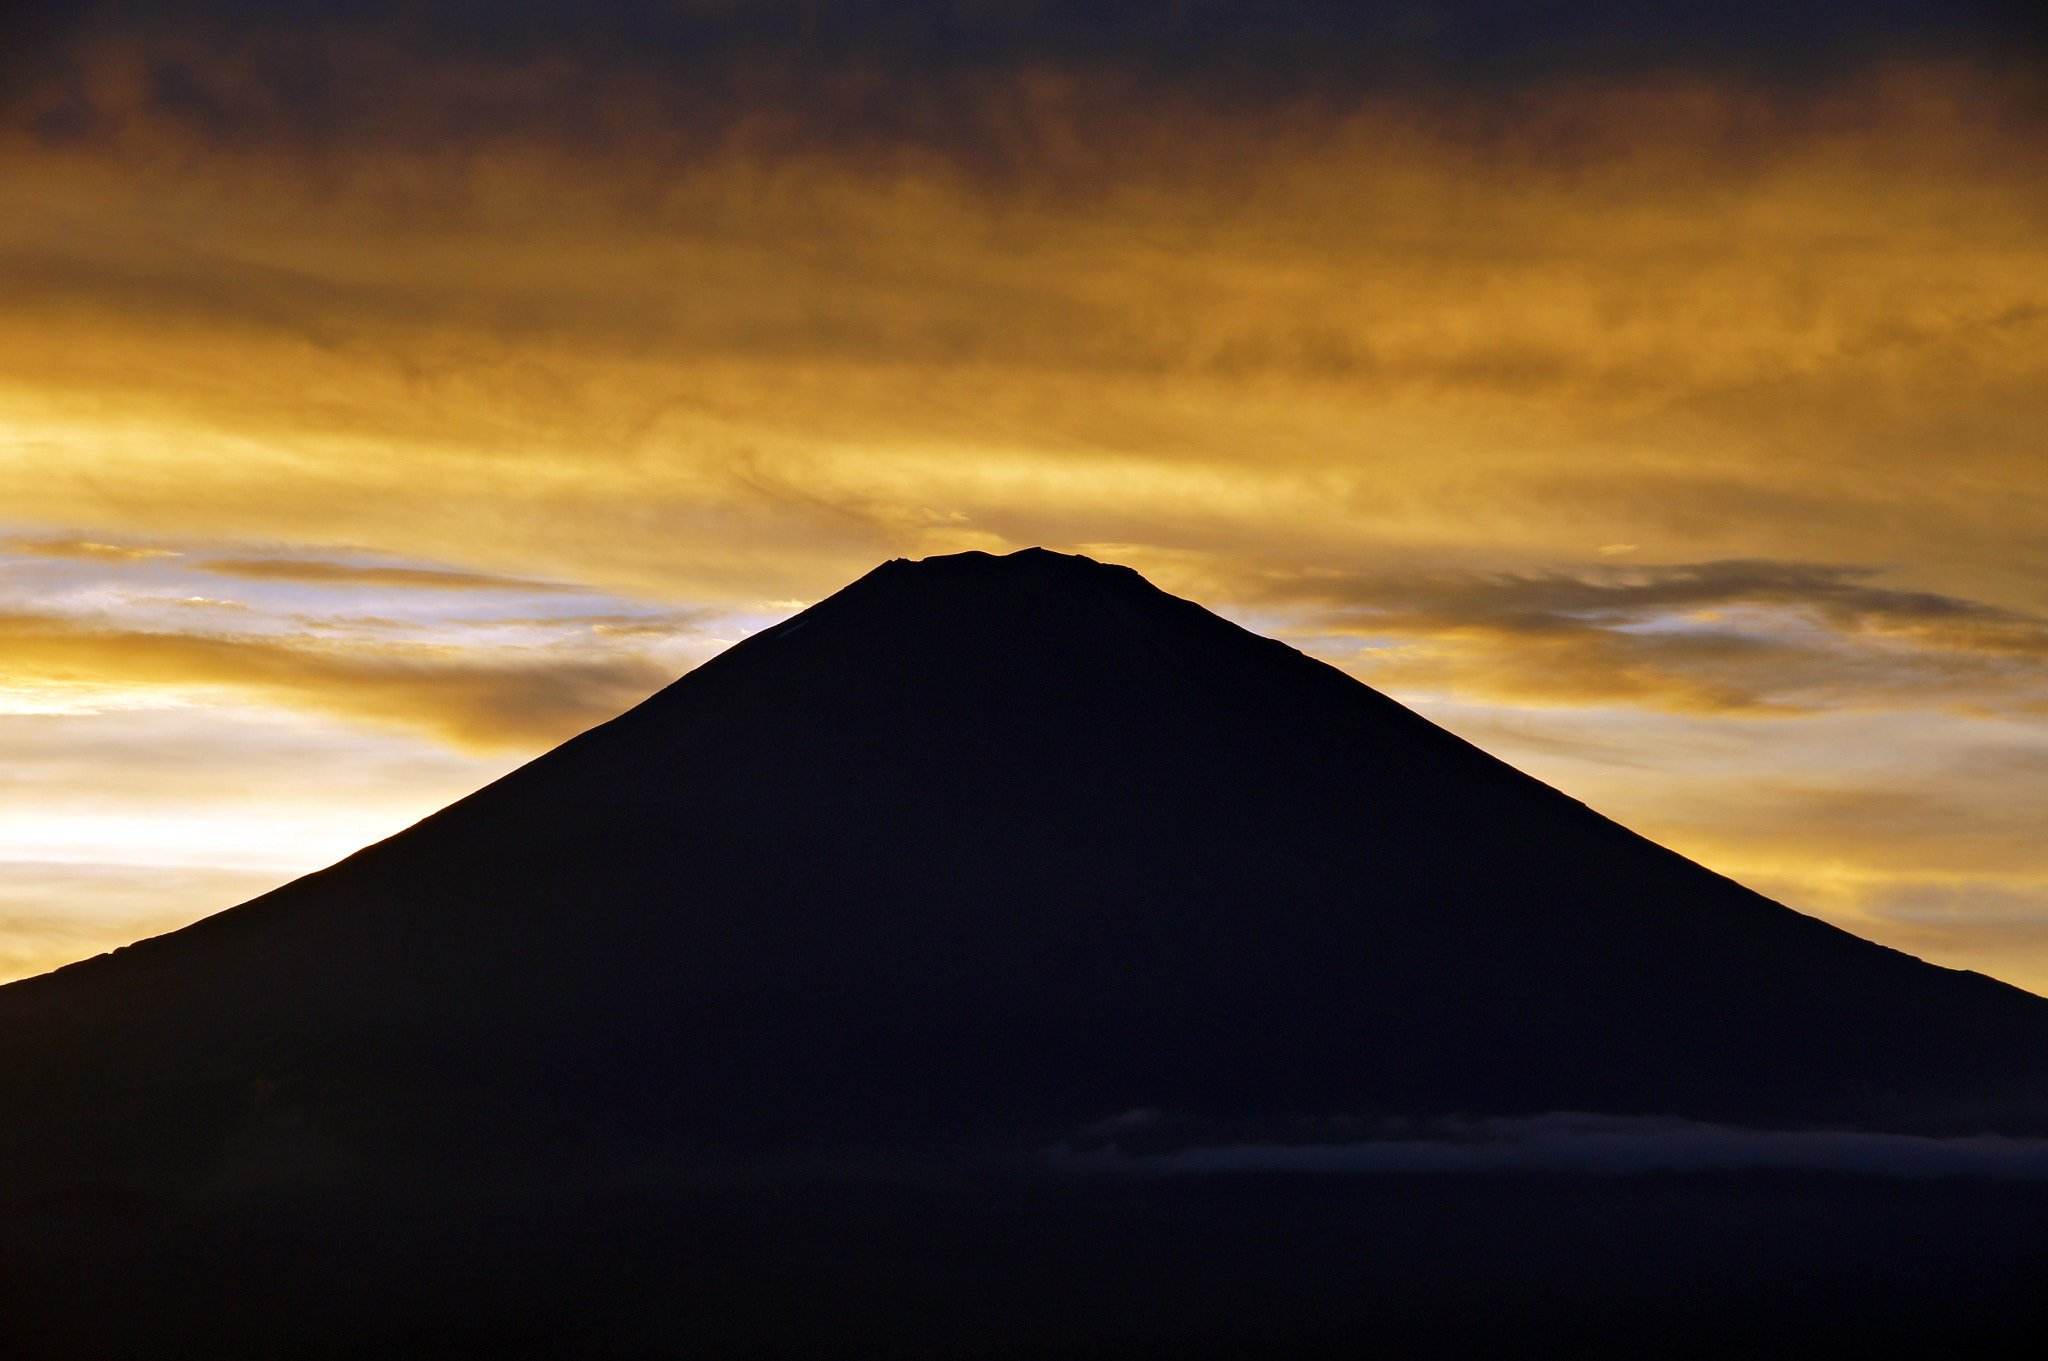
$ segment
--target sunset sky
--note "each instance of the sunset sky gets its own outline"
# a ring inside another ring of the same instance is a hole
[[[1331,662],[1621,821],[1779,899],[1909,952],[2048,992],[2048,47],[2021,5],[1448,3],[662,0],[421,4],[22,4],[6,11],[0,79],[0,978],[32,974],[224,908],[401,828],[891,557],[1039,545],[1132,565],[1163,586]]]

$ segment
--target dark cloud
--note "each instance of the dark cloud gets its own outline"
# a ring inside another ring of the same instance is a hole
[[[377,29],[400,32],[424,52],[520,59],[568,52],[694,66],[748,52],[796,53],[814,62],[861,62],[886,69],[1020,62],[1102,63],[1210,73],[1265,68],[1301,79],[1335,72],[1379,74],[1417,62],[1456,70],[1583,60],[1731,59],[1811,61],[1878,43],[1980,41],[2038,29],[2030,8],[2007,0],[1676,0],[1654,5],[1632,0],[1132,0],[1115,5],[1093,0],[437,0],[309,0],[286,8],[256,0],[106,0],[72,8],[100,24],[205,23],[235,32],[276,25],[324,35]],[[62,6],[30,4],[26,22],[46,33],[61,26]]]
[[[570,584],[455,571],[393,567],[295,559],[210,559],[191,564],[196,570],[243,579],[287,581],[323,585],[348,586],[364,585],[412,589],[513,591],[551,593],[582,591],[583,587]]]
[[[1406,628],[1481,625],[1517,632],[1573,631],[1584,626],[1617,627],[1675,614],[1702,615],[1749,605],[1808,612],[1837,630],[1875,632],[1909,631],[1919,638],[1982,650],[2048,654],[2048,618],[1931,592],[1897,590],[1869,584],[1883,570],[1866,566],[1737,560],[1687,564],[1592,568],[1581,571],[1524,574],[1472,572],[1409,573],[1325,579],[1298,577],[1272,587],[1275,597],[1330,607],[1333,616]]]
[[[467,0],[428,5],[361,0],[282,6],[251,0],[109,0],[61,20],[50,6],[33,7],[15,42],[42,55],[20,62],[21,124],[50,143],[95,138],[134,118],[178,127],[209,145],[437,144],[536,138],[577,145],[662,142],[670,153],[723,145],[738,134],[757,152],[785,145],[920,147],[975,161],[1021,164],[1055,149],[1035,140],[1055,123],[1092,133],[1090,151],[1114,156],[1114,134],[1162,99],[1234,110],[1346,101],[1385,89],[1505,89],[1534,80],[1626,77],[1679,67],[1796,89],[1886,56],[1992,55],[2010,65],[2040,34],[2030,9],[1998,0],[1940,5],[1921,0],[1685,0],[1655,5],[1604,0],[1028,0]],[[119,53],[112,66],[77,57]]]
[[[1308,632],[1375,641],[1347,661],[1383,687],[1479,692],[1524,700],[1631,704],[1693,712],[1781,712],[1938,702],[2005,712],[2033,712],[2045,703],[2039,662],[2048,656],[2048,618],[1947,595],[1874,586],[1879,569],[1844,565],[1741,560],[1539,573],[1454,572],[1292,576],[1265,584],[1265,602],[1321,609]]]

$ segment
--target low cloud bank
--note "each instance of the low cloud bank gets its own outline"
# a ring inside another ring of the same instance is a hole
[[[1046,1152],[1047,1162],[1061,1170],[1098,1174],[1182,1175],[1273,1171],[1334,1174],[1517,1171],[1575,1172],[1599,1175],[1773,1169],[1794,1169],[1889,1177],[1978,1177],[2048,1181],[2048,1139],[1980,1135],[1948,1138],[1866,1132],[1761,1130],[1657,1117],[1622,1117],[1558,1111],[1533,1117],[1433,1122],[1416,1137],[1379,1138],[1355,1143],[1197,1145],[1170,1152],[1127,1155],[1113,1143],[1081,1152],[1064,1143]]]

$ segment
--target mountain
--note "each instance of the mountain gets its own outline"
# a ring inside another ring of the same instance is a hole
[[[188,1140],[249,1139],[251,1092],[338,1137],[487,1111],[533,1132],[568,1109],[578,1130],[711,1152],[1040,1139],[1134,1108],[1227,1119],[1591,1110],[1768,1124],[2037,1127],[2048,1068],[2048,1001],[1978,976],[1931,966],[1786,909],[1632,834],[1331,668],[1158,590],[1127,569],[1030,549],[891,562],[807,611],[736,646],[644,703],[386,842],[196,926],[0,990],[9,1105],[56,1099],[70,1145],[126,1155],[76,1124],[100,1115],[137,1134],[163,1121]]]
[[[1035,549],[890,562],[794,618],[740,643],[645,702],[387,841],[197,925],[0,990],[0,1194],[33,1218],[52,1196],[140,1196],[187,1207],[311,1187],[370,1187],[412,1225],[420,1183],[529,1188],[627,1175],[733,1180],[743,1168],[1003,1165],[1126,1112],[1148,1111],[1154,1140],[1319,1138],[1362,1121],[1583,1111],[1793,1128],[2029,1133],[2048,1126],[2048,1000],[1877,946],[1772,902],[1632,833],[1325,665],[1156,589],[1131,570]],[[1322,1214],[1295,1192],[1160,1220],[1111,1277],[1199,1220],[1221,1244],[1280,1213]],[[1112,1242],[1144,1215],[1091,1202],[1044,1242]],[[838,1183],[805,1202],[806,1243],[863,1224]],[[777,1237],[761,1268],[715,1300],[774,1298],[795,1248]],[[774,1355],[779,1304],[729,1354]],[[783,1223],[753,1202],[690,1223]],[[207,1300],[248,1263],[164,1297]],[[958,1205],[917,1222],[967,1243]],[[137,1263],[187,1256],[166,1229]],[[894,1298],[871,1279],[851,1295]]]

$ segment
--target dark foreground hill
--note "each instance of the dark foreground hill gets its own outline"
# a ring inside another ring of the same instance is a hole
[[[1120,1112],[1155,1110],[1152,1140],[1329,1138],[1394,1119],[1579,1110],[1777,1127],[2032,1134],[2048,1126],[2048,999],[1900,955],[1788,910],[1632,834],[1323,665],[1160,592],[1128,570],[1036,551],[894,562],[474,796],[336,866],[182,931],[0,990],[0,1264],[25,1345],[57,1354],[334,1354],[1279,1355],[1384,1343],[1397,1355],[1443,1354],[1486,1336],[1637,1353],[1657,1318],[1753,1354],[1936,1344],[1959,1356],[2033,1337],[2041,1189],[1755,1173],[1651,1179],[1074,1178],[1033,1162],[1036,1151]]]

